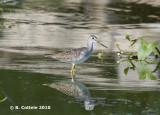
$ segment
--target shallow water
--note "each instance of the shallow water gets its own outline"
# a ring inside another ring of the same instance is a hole
[[[5,9],[1,19],[8,18],[9,20],[9,24],[15,25],[10,29],[4,29],[0,31],[0,100],[7,99],[2,102],[0,101],[1,114],[13,114],[17,115],[26,114],[45,114],[49,115],[78,114],[80,115],[85,114],[101,115],[105,114],[122,115],[126,114],[129,115],[156,115],[160,114],[160,77],[160,70],[158,64],[145,65],[147,70],[151,71],[156,78],[156,80],[150,80],[153,79],[149,77],[143,78],[138,73],[145,63],[133,61],[133,63],[136,67],[135,70],[129,70],[126,76],[123,70],[130,65],[128,61],[119,64],[118,62],[123,61],[117,55],[118,49],[115,47],[118,42],[121,48],[129,52],[128,43],[125,38],[127,34],[134,38],[142,36],[153,36],[146,40],[150,42],[157,40],[159,41],[160,21],[159,13],[160,9],[160,4],[158,1],[150,2],[146,0],[142,0],[139,2],[132,2],[125,0],[121,1],[117,0],[113,1],[109,0],[93,1],[87,0],[89,1],[77,0],[76,2],[71,0],[57,0],[53,1],[47,0],[16,0],[12,0],[0,5]],[[71,64],[64,63],[48,58],[43,57],[45,53],[57,53],[72,48],[76,48],[86,46],[86,41],[91,33],[97,34],[101,42],[110,48],[106,49],[98,44],[94,44],[94,51],[89,59],[84,63],[77,65],[76,68],[75,82],[72,84],[70,74]],[[22,106],[45,106],[47,109],[40,110],[40,108],[33,110],[23,110]],[[104,52],[102,59],[97,58],[97,54],[103,50]],[[15,107],[19,107],[19,109],[10,110],[12,106]],[[133,47],[137,50],[139,43]],[[9,8],[13,11],[10,13]],[[152,55],[150,58],[154,58]]]

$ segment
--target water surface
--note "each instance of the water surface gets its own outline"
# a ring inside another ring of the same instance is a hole
[[[160,77],[160,72],[158,64],[153,64],[145,66],[153,73],[157,80],[151,80],[148,76],[144,79],[140,79],[137,69],[139,65],[144,65],[138,62],[133,61],[136,67],[135,71],[133,70],[129,70],[126,76],[123,70],[130,65],[128,61],[118,64],[117,62],[121,61],[117,55],[118,49],[115,47],[118,42],[123,50],[130,51],[128,47],[128,43],[125,38],[126,35],[130,35],[132,39],[142,36],[153,36],[147,39],[148,43],[159,39],[160,23],[159,10],[160,12],[160,4],[158,1],[150,2],[146,0],[142,0],[139,2],[131,2],[127,0],[120,1],[118,0],[85,1],[81,0],[74,1],[70,0],[16,0],[18,1],[12,0],[0,4],[5,10],[0,19],[8,18],[8,24],[15,25],[10,29],[4,29],[0,31],[0,100],[7,96],[7,99],[0,103],[1,114],[16,114],[14,115],[41,114],[53,115],[74,114],[84,115],[90,114],[101,115],[105,114],[124,115],[136,115],[140,114],[145,115],[156,115],[160,114]],[[110,48],[106,49],[98,44],[94,44],[94,51],[89,59],[85,63],[77,65],[76,68],[75,83],[70,82],[71,78],[70,74],[71,64],[68,64],[44,57],[44,53],[58,53],[71,48],[76,48],[86,46],[89,35],[94,33],[98,35],[101,42]],[[51,106],[50,110],[10,110],[10,106],[42,106]],[[61,89],[58,89],[58,85],[53,87],[46,87],[52,84],[60,84],[63,86],[70,87],[65,90]],[[103,60],[98,58],[97,55],[102,50],[104,51]],[[139,43],[134,46],[137,51]],[[152,60],[155,57],[151,56]],[[73,92],[69,89],[74,89]]]

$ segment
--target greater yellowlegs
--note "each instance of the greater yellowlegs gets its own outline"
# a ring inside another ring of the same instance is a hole
[[[72,96],[83,101],[84,101],[84,105],[86,110],[93,110],[95,105],[91,99],[91,96],[89,91],[87,87],[83,84],[79,82],[72,82],[69,80],[64,80],[66,81],[62,81],[55,83],[48,84],[44,84],[42,85],[47,86],[51,88],[54,88],[67,95]]]
[[[100,42],[99,41],[96,35],[90,35],[88,39],[87,46],[88,47],[83,47],[75,49],[70,49],[72,50],[65,51],[61,53],[55,54],[56,55],[52,54],[45,54],[45,57],[50,57],[58,60],[64,62],[71,63],[72,65],[71,72],[72,82],[73,80],[73,76],[75,73],[75,65],[78,64],[82,63],[87,60],[90,56],[93,50],[93,43],[96,42],[105,47],[107,48],[109,47],[107,47]]]

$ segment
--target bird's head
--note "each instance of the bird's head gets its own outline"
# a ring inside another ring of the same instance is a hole
[[[93,42],[94,43],[98,41],[98,37],[95,35],[90,35],[89,38],[89,40]]]
[[[89,40],[94,43],[95,43],[95,42],[100,44],[101,45],[106,48],[109,48],[103,44],[99,41],[97,36],[95,35],[90,35]]]
[[[94,104],[91,100],[85,100],[84,103],[85,109],[89,111],[92,110],[93,110],[95,105]]]

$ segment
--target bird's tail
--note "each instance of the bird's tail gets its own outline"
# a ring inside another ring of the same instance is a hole
[[[54,54],[45,54],[44,57],[51,57],[52,59],[53,55]]]

